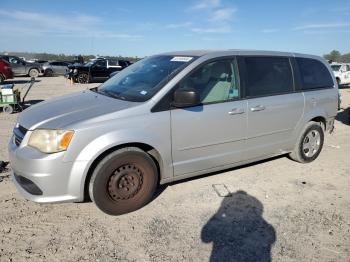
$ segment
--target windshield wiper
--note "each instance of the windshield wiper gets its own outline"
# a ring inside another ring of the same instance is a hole
[[[120,94],[115,93],[111,91],[106,90],[100,91],[101,90],[97,91],[105,94],[106,94],[111,97],[122,100],[126,100],[126,99],[125,97],[120,95]]]
[[[93,92],[94,92],[107,96],[115,98],[122,100],[126,100],[126,98],[125,97],[115,93],[111,91],[101,90],[98,89],[98,87],[96,87],[89,89]]]

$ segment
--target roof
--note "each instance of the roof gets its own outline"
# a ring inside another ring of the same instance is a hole
[[[234,49],[229,49],[225,50],[191,50],[177,51],[162,53],[162,55],[184,56],[203,56],[208,55],[215,56],[236,55],[261,55],[282,56],[287,56],[306,57],[321,58],[318,56],[305,54],[289,52],[270,51],[260,50],[254,50]]]

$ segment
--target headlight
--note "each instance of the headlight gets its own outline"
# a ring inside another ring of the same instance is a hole
[[[73,72],[76,73],[79,71],[76,69],[74,69]]]
[[[38,129],[33,131],[29,139],[28,145],[35,148],[44,153],[52,153],[59,152],[67,150],[67,149],[74,134],[74,131],[60,130],[52,130]]]

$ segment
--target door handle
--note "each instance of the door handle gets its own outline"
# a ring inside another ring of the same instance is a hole
[[[261,111],[266,109],[265,106],[259,105],[251,108],[249,109],[253,112]]]
[[[311,98],[311,102],[313,106],[316,106],[317,102],[315,98]]]
[[[245,112],[244,109],[240,108],[235,108],[228,112],[229,115],[233,115],[242,114]]]

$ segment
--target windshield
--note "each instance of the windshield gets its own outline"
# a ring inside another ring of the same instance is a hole
[[[163,85],[195,59],[191,57],[162,55],[160,56],[154,56],[143,59],[136,63],[128,67],[120,72],[100,86],[96,91],[119,99],[138,102],[143,102],[154,96],[160,89]]]
[[[84,66],[91,66],[97,61],[90,61],[86,63],[85,62]]]
[[[335,71],[339,71],[341,66],[342,65],[331,65],[332,70]]]

